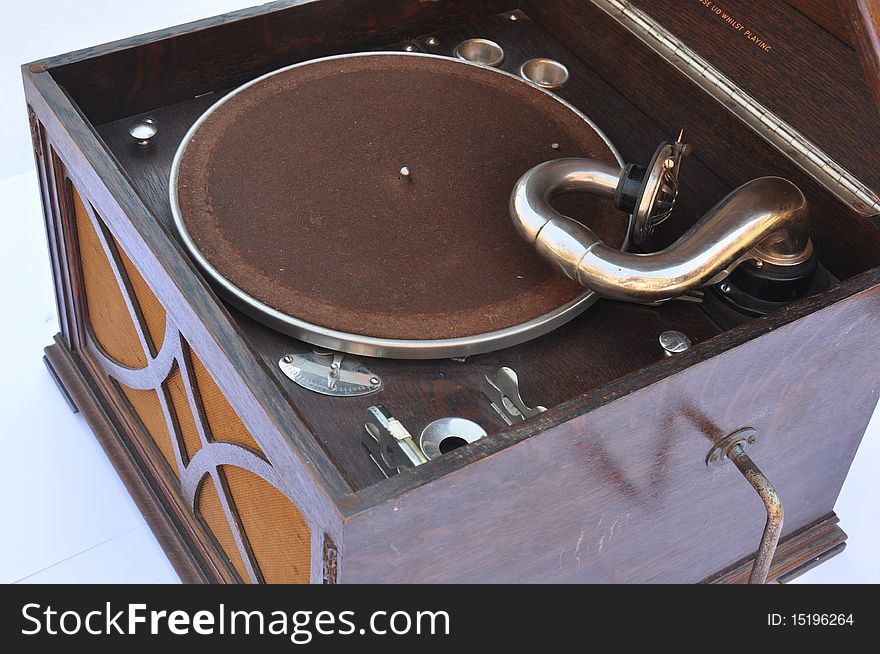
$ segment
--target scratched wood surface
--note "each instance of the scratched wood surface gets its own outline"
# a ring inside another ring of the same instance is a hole
[[[829,515],[880,392],[877,376],[880,353],[872,342],[880,326],[880,290],[871,289],[682,371],[468,465],[354,516],[346,523],[340,580],[344,582],[697,582],[755,551],[766,517],[759,498],[732,465],[710,470],[704,461],[714,441],[736,429],[751,425],[761,436],[750,454],[776,487],[785,505],[785,536]]]

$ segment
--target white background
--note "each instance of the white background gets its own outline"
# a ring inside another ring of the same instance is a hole
[[[233,0],[151,0],[148,4],[104,0],[45,0],[39,4],[5,2],[0,17],[5,28],[0,44],[0,205],[3,209],[0,245],[0,274],[4,311],[0,336],[2,370],[0,402],[3,430],[0,435],[4,463],[0,483],[0,522],[5,527],[0,543],[0,582],[177,582],[177,576],[81,416],[72,414],[43,366],[40,352],[58,331],[58,327],[29,132],[18,66],[22,63],[259,3]],[[874,416],[835,510],[850,538],[845,552],[799,579],[808,582],[880,582],[878,473],[880,462],[880,412]]]

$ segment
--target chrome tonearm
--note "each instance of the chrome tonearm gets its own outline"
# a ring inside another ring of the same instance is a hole
[[[660,145],[649,167],[629,166],[622,168],[590,159],[568,158],[546,162],[531,169],[517,183],[510,198],[510,213],[517,230],[544,257],[572,279],[606,297],[619,300],[648,303],[675,298],[695,289],[722,281],[747,259],[780,267],[801,265],[812,257],[812,246],[809,238],[808,205],[801,191],[790,181],[777,177],[763,177],[750,181],[727,195],[672,245],[660,251],[648,253],[623,252],[604,244],[590,228],[556,211],[550,204],[554,196],[568,192],[587,192],[614,201],[618,208],[633,215],[631,238],[636,249],[645,250],[654,227],[670,214],[678,191],[678,173],[682,156],[690,149],[679,141]]]

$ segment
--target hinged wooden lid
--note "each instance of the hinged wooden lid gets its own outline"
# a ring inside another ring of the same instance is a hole
[[[827,0],[610,0],[592,0],[737,115],[850,207],[866,216],[880,214],[880,168],[877,164],[877,148],[880,143],[880,43],[877,36],[878,0],[840,0],[840,4]]]
[[[874,97],[875,103],[880,104],[880,3],[876,0],[838,0],[839,6],[839,14],[847,20],[849,29],[848,33],[861,53],[869,87]],[[833,10],[833,4],[829,2],[829,10]]]

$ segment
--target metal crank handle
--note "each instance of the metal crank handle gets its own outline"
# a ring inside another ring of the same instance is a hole
[[[711,466],[721,465],[728,461],[732,462],[758,494],[764,505],[767,516],[765,525],[748,582],[750,584],[762,584],[766,582],[783,527],[784,513],[781,499],[769,480],[746,452],[746,448],[756,442],[757,434],[752,428],[744,428],[733,433],[720,440],[710,452],[707,458],[707,464]]]

